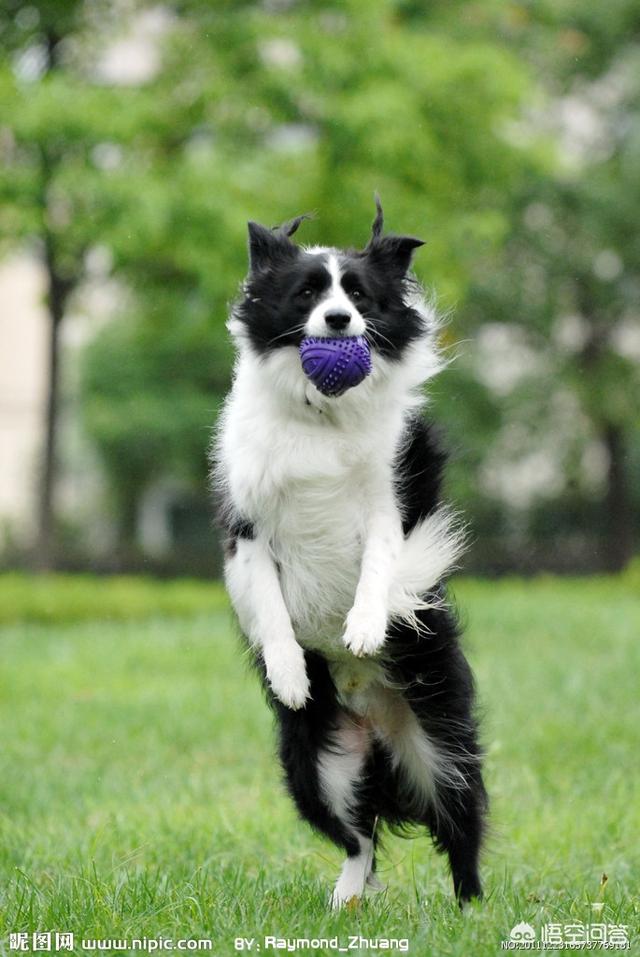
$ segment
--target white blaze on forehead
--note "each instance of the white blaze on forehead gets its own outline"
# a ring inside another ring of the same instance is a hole
[[[354,309],[341,285],[342,270],[340,265],[339,256],[335,251],[328,247],[315,246],[305,248],[306,253],[323,258],[325,267],[331,278],[331,286],[326,298],[337,299],[341,299],[349,310]]]
[[[332,253],[332,248],[318,245],[312,246],[303,246],[301,247],[304,252],[311,255],[324,255]]]
[[[332,279],[331,291],[331,295],[335,297],[343,296],[345,295],[340,282],[342,275],[338,258],[335,254],[329,253],[326,258],[326,267]]]

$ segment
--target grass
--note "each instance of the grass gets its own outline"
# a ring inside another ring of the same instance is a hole
[[[345,947],[350,936],[407,938],[412,955],[495,955],[515,923],[623,923],[637,948],[640,812],[635,777],[638,755],[640,644],[640,603],[634,581],[619,579],[460,582],[455,591],[469,621],[466,644],[478,681],[483,709],[493,826],[483,869],[488,899],[461,915],[453,903],[447,868],[424,836],[408,842],[389,837],[379,872],[389,889],[357,909],[334,915],[326,910],[327,893],[340,865],[340,853],[297,821],[272,760],[272,727],[255,681],[240,657],[224,599],[217,585],[98,582],[88,578],[44,581],[37,600],[19,576],[0,578],[2,602],[0,716],[0,953],[8,953],[9,931],[73,931],[78,938],[211,938],[218,957],[236,953],[235,938],[263,940],[264,936],[340,938]]]
[[[67,623],[92,619],[126,621],[160,615],[175,617],[226,609],[226,600],[223,592],[202,581],[179,580],[167,581],[145,577],[117,576],[97,578],[90,575],[41,575],[37,577],[15,572],[0,575],[0,624],[29,621],[47,624]]]

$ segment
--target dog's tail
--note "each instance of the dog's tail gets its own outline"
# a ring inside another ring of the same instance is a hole
[[[438,599],[426,597],[448,572],[452,571],[465,548],[466,532],[453,511],[443,506],[419,522],[411,531],[405,540],[395,567],[395,573],[390,592],[390,618],[406,620],[416,625],[415,612],[438,604]]]

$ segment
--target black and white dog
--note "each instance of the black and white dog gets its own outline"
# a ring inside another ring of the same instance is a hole
[[[474,711],[474,681],[458,641],[459,629],[441,581],[460,555],[463,537],[439,496],[443,456],[422,413],[422,386],[441,366],[434,339],[435,317],[408,270],[419,239],[384,233],[379,200],[371,238],[364,251],[296,246],[290,239],[305,216],[273,229],[249,223],[250,272],[228,324],[238,349],[233,386],[223,412],[215,446],[215,479],[226,536],[225,578],[242,631],[255,654],[279,728],[280,755],[289,791],[301,815],[348,854],[330,899],[334,908],[363,893],[366,885],[380,886],[375,875],[375,851],[381,825],[426,825],[438,849],[448,853],[457,899],[461,902],[482,894],[477,865],[487,807]],[[340,397],[325,397],[303,373],[298,348],[303,338],[365,335],[372,349],[372,375]]]

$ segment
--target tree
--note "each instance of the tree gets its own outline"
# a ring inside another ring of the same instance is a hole
[[[541,374],[539,362],[512,401],[520,404],[515,414],[530,432],[562,428],[554,412],[563,393],[576,404],[562,452],[564,495],[592,502],[588,520],[601,539],[599,565],[614,571],[626,566],[635,545],[632,448],[639,445],[640,352],[633,344],[640,336],[637,302],[640,298],[640,244],[637,227],[640,210],[638,80],[640,19],[636,4],[623,2],[605,12],[599,4],[534,5],[520,22],[525,27],[514,40],[540,69],[540,105],[520,131],[533,147],[546,141],[546,161],[523,187],[511,195],[510,227],[498,271],[488,272],[484,260],[478,262],[467,320],[473,327],[486,316],[521,329],[546,371]],[[585,489],[579,461],[587,445],[595,440],[605,454],[604,493],[594,498],[594,490]]]
[[[85,379],[85,402],[89,428],[120,491],[121,512],[133,515],[146,486],[162,470],[188,467],[194,484],[205,487],[204,461],[185,449],[188,438],[214,422],[212,410],[228,386],[230,355],[224,330],[228,302],[246,271],[246,221],[252,217],[270,225],[307,210],[317,210],[317,219],[304,225],[301,242],[366,243],[376,188],[382,192],[388,224],[422,235],[429,243],[421,264],[424,279],[436,278],[448,301],[464,297],[473,256],[490,246],[496,248],[507,228],[502,190],[520,173],[522,159],[500,134],[500,122],[514,114],[527,82],[513,56],[493,42],[468,36],[452,38],[440,14],[409,17],[393,5],[353,1],[331,13],[323,3],[307,3],[274,13],[255,1],[237,5],[184,2],[169,37],[162,68],[150,89],[170,117],[157,126],[133,232],[125,222],[113,238],[115,267],[133,291],[133,301],[117,330],[106,330],[90,348]],[[126,194],[139,187],[116,173],[119,188]],[[187,412],[183,403],[185,392],[195,397]],[[200,361],[194,361],[193,342],[200,342]],[[112,372],[125,369],[127,384]],[[168,413],[171,401],[181,416]]]
[[[89,7],[80,0],[41,0],[27,6],[13,1],[4,6],[0,18],[3,56],[0,62],[0,113],[2,120],[0,191],[3,207],[0,219],[0,239],[3,245],[29,243],[38,251],[47,279],[46,303],[49,319],[48,370],[45,435],[40,484],[39,531],[34,560],[44,569],[55,560],[54,509],[60,369],[60,333],[71,298],[84,278],[86,255],[95,244],[107,241],[110,227],[125,211],[110,190],[101,165],[100,148],[105,141],[128,143],[144,129],[145,110],[137,91],[111,87],[97,81],[81,41],[92,34],[101,15],[108,19],[108,5]]]
[[[535,500],[528,513],[510,511],[504,490],[490,490],[495,466],[510,457],[530,474],[538,468],[526,459],[543,435],[556,436],[553,454],[561,475],[538,500],[575,529],[589,494],[608,547],[606,565],[620,568],[632,548],[629,448],[638,448],[630,408],[638,370],[623,339],[637,322],[637,141],[637,12],[628,0],[607,11],[594,2],[470,2],[459,5],[353,0],[332,7],[319,0],[271,7],[255,0],[240,3],[176,0],[166,21],[157,72],[137,87],[115,87],[99,77],[97,48],[116,31],[116,13],[106,3],[35,3],[38,19],[11,6],[1,22],[9,56],[0,72],[0,93],[9,134],[0,140],[6,162],[0,181],[5,206],[0,225],[5,241],[37,237],[50,277],[52,357],[67,303],[83,279],[86,251],[98,242],[108,246],[125,297],[120,316],[88,347],[83,378],[84,417],[107,470],[118,511],[121,549],[130,547],[139,503],[150,483],[165,474],[179,474],[196,489],[206,489],[206,435],[228,384],[231,356],[224,329],[227,307],[246,268],[246,219],[272,224],[306,211],[318,211],[301,233],[301,242],[366,243],[375,189],[382,193],[388,226],[412,232],[428,241],[416,264],[421,279],[437,285],[443,310],[455,306],[455,321],[442,335],[447,346],[464,335],[474,339],[468,357],[454,365],[445,388],[435,385],[437,408],[465,455],[454,469],[454,489],[486,529],[499,527],[530,547],[538,514]],[[502,396],[478,362],[499,323],[525,357],[522,373]],[[581,479],[581,462],[595,437],[609,449],[606,515]],[[595,105],[603,135],[594,150],[568,153],[566,117]],[[49,552],[51,484],[44,469],[41,556]],[[566,316],[580,326],[579,346],[567,347]],[[55,373],[48,458],[55,463]],[[558,429],[558,406],[571,425],[568,438]]]

